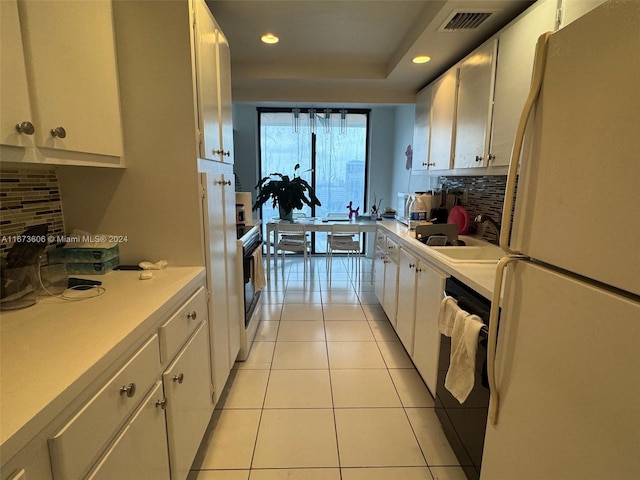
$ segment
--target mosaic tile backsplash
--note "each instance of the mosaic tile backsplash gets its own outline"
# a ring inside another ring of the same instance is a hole
[[[468,190],[468,201],[463,205],[472,219],[481,214],[487,215],[497,222],[501,223],[502,212],[507,179],[506,175],[499,176],[485,176],[441,177],[448,190],[453,191],[465,189]],[[496,236],[492,228],[487,228],[482,236],[488,240],[497,240]]]
[[[64,226],[61,200],[57,176],[55,170],[3,169],[0,172],[0,240],[0,254],[5,255],[13,243],[13,238],[23,232],[26,227],[45,223],[49,225],[49,234],[55,236],[64,234]]]

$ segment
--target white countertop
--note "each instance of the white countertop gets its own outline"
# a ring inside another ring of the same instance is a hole
[[[140,271],[113,271],[101,276],[89,277],[103,281],[105,292],[102,296],[80,301],[69,301],[52,297],[41,297],[36,305],[20,310],[3,312],[0,316],[0,445],[5,461],[10,458],[114,362],[148,335],[151,328],[172,313],[177,306],[174,300],[190,294],[204,280],[205,272],[202,267],[169,267],[164,270],[154,272],[151,280],[139,280]]]
[[[423,257],[432,264],[446,273],[458,279],[490,300],[493,293],[497,263],[457,263],[449,262],[440,255],[437,255],[432,248],[415,239],[415,231],[411,231],[407,226],[395,220],[384,220],[378,222],[379,227],[399,237],[405,241],[411,250]],[[460,236],[460,239],[465,239],[465,236]]]

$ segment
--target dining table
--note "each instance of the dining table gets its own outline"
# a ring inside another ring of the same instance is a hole
[[[377,221],[373,220],[369,217],[358,216],[351,219],[342,219],[336,220],[319,217],[301,217],[291,221],[274,218],[266,223],[266,241],[265,239],[267,261],[266,262],[266,269],[267,279],[270,279],[271,263],[271,246],[277,244],[278,232],[278,227],[283,224],[288,224],[295,223],[304,225],[305,232],[331,232],[333,224],[358,226],[362,233],[375,233],[377,229]],[[277,267],[277,254],[278,253],[274,253],[274,267]],[[273,244],[271,240],[273,234]]]

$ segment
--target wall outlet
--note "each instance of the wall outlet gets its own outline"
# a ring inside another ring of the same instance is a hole
[[[464,188],[466,189],[461,189],[460,192],[461,192],[459,198],[461,204],[464,205],[468,205],[468,189]]]

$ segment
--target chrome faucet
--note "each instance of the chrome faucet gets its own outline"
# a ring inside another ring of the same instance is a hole
[[[486,223],[490,225],[494,228],[496,235],[496,241],[491,243],[499,244],[501,225],[495,221],[489,216],[485,214],[480,214],[475,217],[474,222],[484,224]]]

